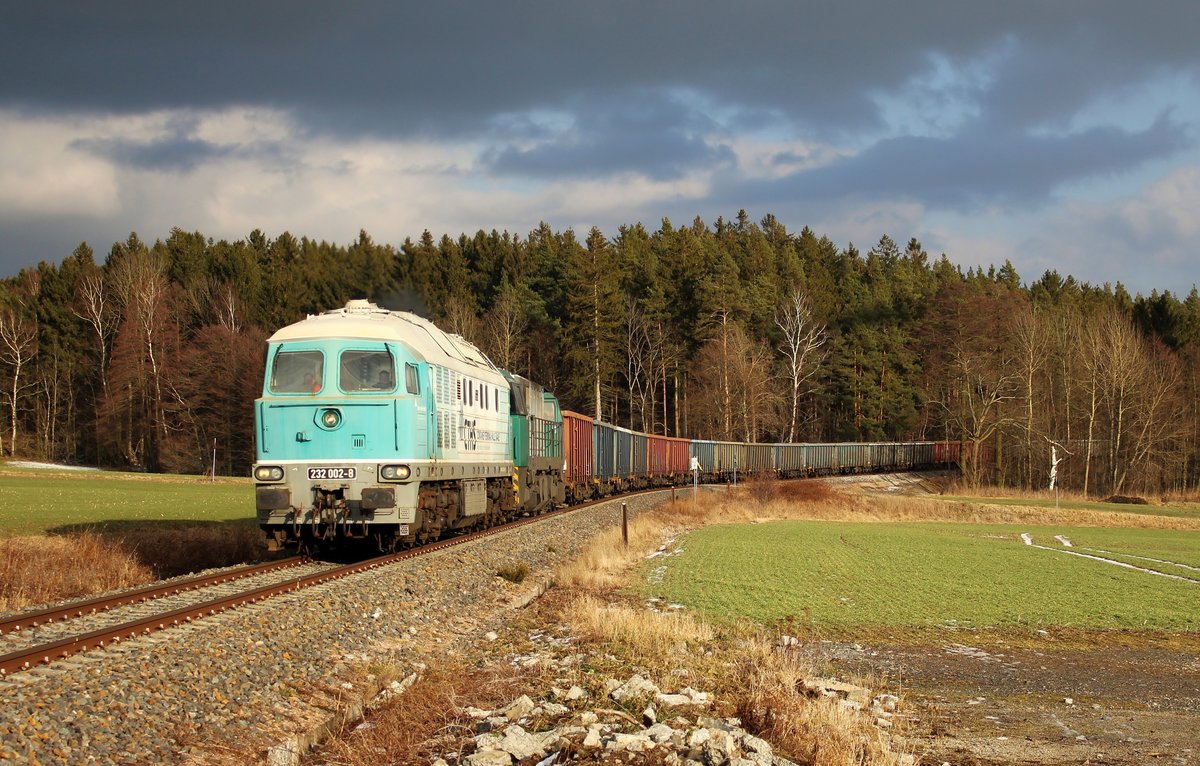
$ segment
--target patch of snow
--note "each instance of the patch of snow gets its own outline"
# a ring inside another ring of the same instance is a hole
[[[100,471],[101,469],[94,467],[67,465],[42,462],[19,460],[10,460],[7,464],[16,467],[38,469],[50,469],[70,471]]]

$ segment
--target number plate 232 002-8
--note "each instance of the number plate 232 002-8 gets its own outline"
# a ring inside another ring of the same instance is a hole
[[[322,480],[352,480],[356,478],[356,469],[353,467],[323,467],[317,468],[308,468],[308,479],[317,481]]]

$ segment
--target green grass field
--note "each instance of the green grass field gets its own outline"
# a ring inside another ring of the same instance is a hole
[[[240,481],[220,480],[212,484],[199,477],[161,477],[143,474],[111,474],[96,472],[19,471],[5,469],[8,475],[0,476],[0,537],[40,534],[94,526],[117,529],[126,524],[197,522],[254,524],[254,487],[249,480]]]
[[[1200,532],[934,523],[864,523],[787,521],[762,524],[706,527],[688,534],[680,542],[681,554],[650,560],[645,565],[644,591],[722,619],[745,617],[765,623],[789,619],[835,630],[853,627],[1052,627],[1192,631],[1200,630],[1200,583],[1181,582],[1022,544],[1018,534],[1028,531],[1039,545],[1058,546],[1053,535],[1064,534],[1077,546],[1088,546],[1191,564],[1200,556]]]

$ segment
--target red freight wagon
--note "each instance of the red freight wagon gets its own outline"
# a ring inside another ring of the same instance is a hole
[[[943,464],[958,463],[960,454],[961,443],[954,441],[935,442],[934,457],[935,464]]]
[[[667,437],[655,435],[649,435],[647,440],[648,444],[648,457],[647,461],[648,475],[653,478],[668,473],[669,455],[669,443]]]
[[[566,468],[565,480],[575,497],[589,496],[592,488],[591,484],[594,474],[594,461],[593,422],[592,418],[569,411],[563,411],[564,437],[564,457]]]
[[[668,438],[669,448],[668,473],[678,476],[687,476],[690,471],[690,441],[682,438]]]

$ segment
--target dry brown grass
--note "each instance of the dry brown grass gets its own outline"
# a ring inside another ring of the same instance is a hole
[[[664,675],[686,663],[694,655],[703,655],[718,635],[714,627],[695,615],[684,612],[662,613],[620,602],[606,602],[584,591],[568,602],[563,616],[572,626],[573,632],[584,641],[608,645],[610,651],[637,659],[641,666],[655,669]]]
[[[13,611],[26,609],[32,606],[97,594],[105,591],[144,584],[154,580],[153,572],[119,541],[88,533],[58,537],[24,537],[0,539],[0,611]]]
[[[761,639],[743,646],[739,659],[738,686],[734,697],[737,715],[746,727],[802,763],[823,765],[866,764],[889,765],[899,763],[899,756],[891,751],[889,740],[873,723],[872,718],[844,707],[831,699],[813,699],[800,693],[804,681],[816,675],[814,668],[791,652],[781,652]]]
[[[1012,505],[985,504],[943,499],[938,496],[913,496],[852,493],[820,481],[805,480],[778,482],[764,481],[726,491],[701,492],[696,503],[682,499],[664,506],[657,512],[678,520],[680,526],[690,527],[713,523],[742,523],[785,519],[872,522],[894,522],[913,521],[1006,524],[1068,524],[1075,526],[1194,530],[1200,529],[1200,518],[1165,516],[1116,510],[1060,509],[1019,504],[1021,496],[1014,495]]]
[[[514,669],[505,664],[483,669],[465,667],[451,662],[444,662],[423,672],[419,681],[368,718],[368,727],[356,728],[357,722],[325,744],[321,752],[321,762],[333,766],[377,766],[381,764],[409,764],[428,763],[452,753],[460,757],[446,759],[458,763],[466,753],[461,749],[474,735],[473,722],[462,710],[469,705],[495,710],[525,692],[525,683]]]
[[[263,559],[265,551],[261,534],[256,528],[225,525],[181,525],[177,527],[128,527],[119,532],[82,532],[58,536],[28,536],[0,539],[0,611],[19,611],[38,605],[93,596],[111,590],[144,585],[157,579]]]

